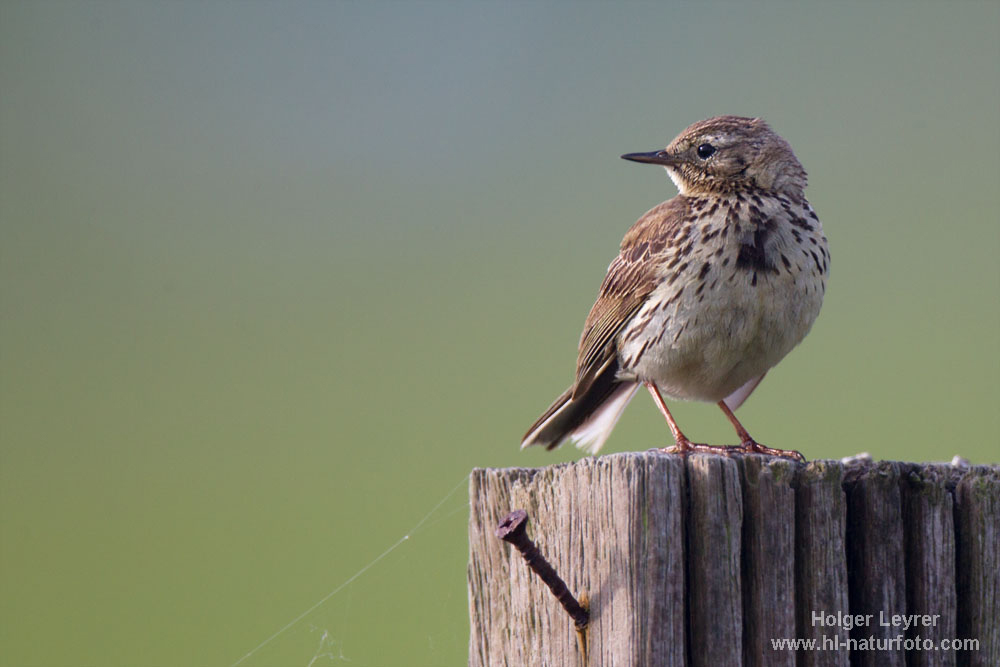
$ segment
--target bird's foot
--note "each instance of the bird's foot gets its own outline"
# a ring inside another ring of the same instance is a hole
[[[806,459],[801,453],[795,450],[787,450],[772,448],[762,445],[751,438],[743,441],[739,448],[744,453],[767,454],[765,455],[787,458],[800,462],[805,463]]]
[[[744,449],[740,446],[721,446],[698,443],[693,443],[685,438],[677,439],[676,445],[650,450],[670,454],[685,456],[691,453],[702,453],[728,456],[734,453],[741,453]]]

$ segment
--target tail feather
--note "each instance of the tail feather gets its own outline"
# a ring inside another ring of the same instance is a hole
[[[564,392],[527,432],[522,440],[521,447],[541,445],[551,450],[570,440],[578,447],[594,454],[603,446],[627,405],[639,387],[638,383],[614,381],[614,374],[618,368],[611,368],[583,394],[573,398],[573,387]]]
[[[755,389],[766,375],[766,370],[764,374],[751,379],[728,396],[724,400],[728,407],[734,411],[739,408]]]

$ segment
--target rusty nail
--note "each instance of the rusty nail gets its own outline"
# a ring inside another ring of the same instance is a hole
[[[536,544],[527,536],[526,527],[528,518],[526,510],[515,510],[506,516],[496,529],[496,536],[517,548],[531,570],[535,572],[549,588],[566,611],[573,619],[578,630],[582,630],[589,623],[589,613],[570,592],[564,582],[540,552]]]

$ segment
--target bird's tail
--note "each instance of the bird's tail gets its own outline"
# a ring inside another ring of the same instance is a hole
[[[570,440],[578,447],[594,455],[604,444],[639,385],[633,382],[610,381],[596,382],[582,394],[574,397],[572,387],[562,394],[538,420],[529,429],[522,440],[521,447],[541,445],[551,450]]]

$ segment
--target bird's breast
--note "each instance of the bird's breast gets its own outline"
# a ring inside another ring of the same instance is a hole
[[[750,379],[769,370],[803,339],[820,312],[829,265],[829,256],[821,225],[804,199],[798,206],[775,201],[772,205],[718,206],[714,215],[694,220],[686,241],[676,244],[677,248],[689,247],[685,257],[679,259],[667,252],[658,258],[660,282],[617,339],[622,377],[655,382],[666,393],[676,398],[719,401]]]

